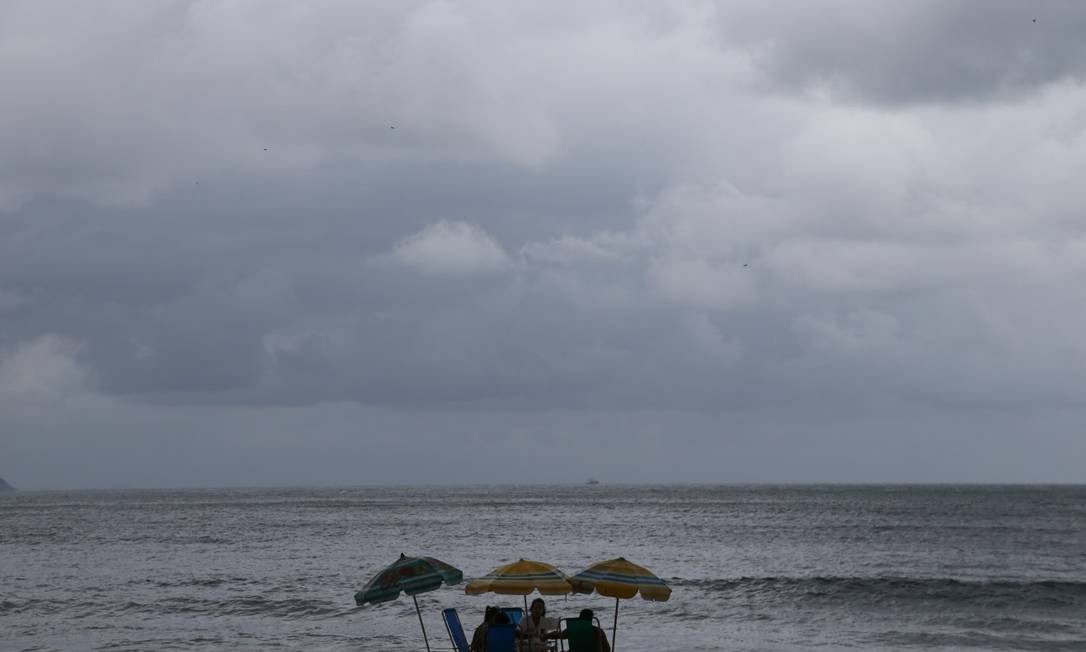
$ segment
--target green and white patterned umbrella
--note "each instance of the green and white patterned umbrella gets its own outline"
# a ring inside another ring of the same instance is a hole
[[[400,559],[377,574],[354,596],[357,605],[376,604],[394,600],[403,592],[412,596],[422,629],[427,650],[430,650],[427,637],[418,604],[415,595],[437,589],[443,584],[453,585],[462,581],[463,575],[459,569],[431,557],[411,557],[401,554]]]

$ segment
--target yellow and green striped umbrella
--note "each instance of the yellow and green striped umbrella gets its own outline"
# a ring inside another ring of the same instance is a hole
[[[667,601],[672,591],[664,581],[645,568],[620,557],[616,559],[596,563],[572,577],[571,581],[575,592],[582,593],[596,592],[603,596],[626,599],[632,598],[640,592],[643,599],[653,601]]]
[[[575,593],[590,593],[594,591],[603,596],[614,597],[616,601],[614,622],[611,643],[614,650],[618,613],[619,599],[629,599],[640,593],[643,599],[653,601],[665,601],[669,599],[672,591],[666,583],[647,569],[620,557],[616,559],[596,563],[570,578]]]
[[[573,590],[568,577],[563,572],[551,565],[537,561],[521,559],[500,567],[483,576],[468,583],[465,589],[465,594],[474,595],[490,592],[509,595],[527,595],[535,591],[545,595],[567,595]]]

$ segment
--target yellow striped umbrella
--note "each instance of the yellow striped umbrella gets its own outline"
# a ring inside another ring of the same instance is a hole
[[[490,592],[498,594],[526,596],[535,591],[545,595],[565,595],[571,593],[573,589],[568,577],[563,572],[551,565],[543,562],[521,559],[502,566],[482,577],[471,581],[465,586],[465,593],[469,595],[477,595]],[[525,611],[527,611],[526,597],[525,598]]]
[[[596,563],[569,579],[576,593],[590,593],[594,591],[603,596],[616,598],[616,603],[611,645],[614,651],[618,615],[619,599],[630,599],[640,592],[642,599],[653,601],[665,601],[670,598],[671,590],[664,581],[645,568],[620,557],[616,559]]]

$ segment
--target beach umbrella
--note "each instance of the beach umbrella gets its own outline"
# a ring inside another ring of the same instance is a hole
[[[616,559],[595,563],[569,579],[576,593],[590,593],[594,591],[605,597],[614,597],[616,601],[611,645],[614,650],[620,599],[629,599],[640,593],[643,599],[653,601],[665,601],[670,598],[671,590],[665,582],[647,569],[620,557]]]
[[[525,596],[525,611],[527,611],[527,595],[535,591],[545,595],[565,595],[571,593],[573,588],[567,575],[550,564],[532,560],[518,559],[520,560],[498,567],[483,577],[470,581],[465,588],[465,593],[469,595],[477,595],[490,592],[498,594]]]
[[[443,584],[457,584],[464,578],[461,571],[450,565],[430,557],[409,557],[402,554],[398,560],[375,575],[354,597],[357,605],[376,604],[393,600],[399,596],[401,591],[411,596],[415,605],[427,650],[429,652],[428,639],[415,595],[437,589]]]

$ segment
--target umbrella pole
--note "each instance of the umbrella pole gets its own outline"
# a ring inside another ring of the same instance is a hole
[[[616,602],[614,618],[613,630],[612,635],[611,646],[612,652],[616,649],[617,628],[617,624],[619,605],[619,600],[620,599],[616,598]]]
[[[521,597],[523,597],[524,605],[524,615],[528,615],[528,606],[526,596],[526,594]]]
[[[412,598],[414,602],[422,631],[427,652],[431,652],[428,643],[428,639],[423,621],[421,617],[421,611],[420,611],[416,596],[412,594]],[[617,621],[617,615],[616,617],[616,623]]]

